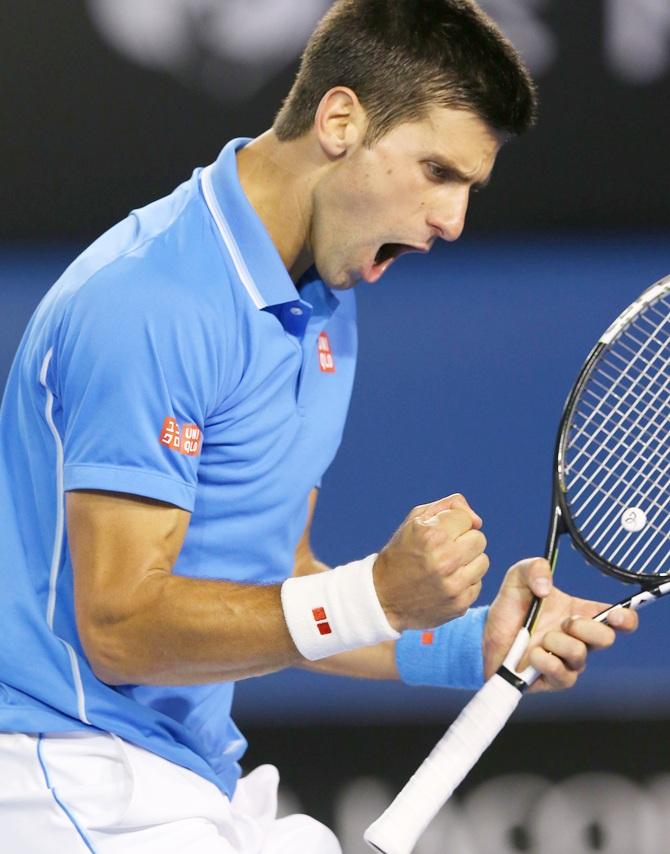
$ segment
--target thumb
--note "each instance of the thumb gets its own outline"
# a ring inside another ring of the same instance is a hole
[[[539,598],[543,598],[547,596],[551,590],[553,585],[551,568],[549,562],[543,558],[531,558],[519,562],[516,566],[519,573],[519,580],[523,586],[527,587],[533,594]]]

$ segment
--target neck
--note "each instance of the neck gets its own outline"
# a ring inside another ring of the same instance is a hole
[[[271,129],[237,152],[238,175],[243,190],[268,232],[283,262],[295,283],[313,262],[310,240],[312,213],[312,191],[316,174],[312,144],[309,135],[294,141],[280,142]]]

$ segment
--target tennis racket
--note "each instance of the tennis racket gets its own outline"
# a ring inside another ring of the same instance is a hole
[[[558,431],[554,460],[552,508],[545,554],[554,571],[560,537],[567,533],[589,563],[620,580],[639,584],[642,591],[601,612],[595,619],[604,623],[615,606],[637,609],[670,592],[670,275],[650,287],[613,322],[588,356],[566,402]],[[541,600],[535,598],[502,666],[477,693],[389,807],[363,835],[370,847],[384,854],[410,854],[423,831],[504,726],[526,690],[539,675],[531,666],[517,673],[540,610]]]

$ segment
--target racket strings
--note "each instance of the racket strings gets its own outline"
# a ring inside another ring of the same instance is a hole
[[[669,542],[667,532],[657,524],[660,516],[667,513],[670,502],[669,497],[663,505],[659,505],[652,501],[642,501],[645,497],[645,492],[635,496],[636,504],[644,503],[645,507],[654,507],[657,511],[646,520],[647,540],[641,547],[639,541],[634,539],[634,532],[629,532],[623,536],[616,527],[610,539],[604,546],[599,546],[602,540],[620,520],[620,514],[630,508],[631,502],[623,500],[620,496],[609,490],[599,486],[598,493],[611,501],[615,512],[609,524],[600,537],[594,540],[593,531],[586,531],[585,536],[590,546],[613,564],[619,553],[629,540],[633,539],[628,551],[624,553],[620,560],[630,570],[642,573],[661,548]],[[636,549],[636,557],[642,557],[642,552],[648,550],[655,542],[656,546],[642,566],[636,569],[634,560],[626,563],[633,549]],[[658,574],[663,568],[663,562],[654,568],[652,574]],[[657,536],[653,542],[649,535],[653,531]],[[666,475],[670,469],[670,462],[665,470]],[[609,550],[614,543],[616,548]],[[584,529],[583,525],[579,528]]]
[[[594,397],[600,398],[600,405],[596,407],[595,414],[599,412],[600,406],[605,405],[611,395],[617,397],[617,388],[625,392],[619,398],[618,405],[611,407],[614,416],[627,413],[636,402],[642,400],[645,393],[650,392],[654,404],[662,388],[657,388],[656,393],[651,391],[659,374],[667,377],[668,360],[659,366],[658,357],[668,342],[667,333],[662,341],[658,336],[660,332],[667,329],[667,318],[664,318],[663,324],[655,328],[645,341],[640,342],[633,334],[631,329],[626,331],[626,335],[637,344],[637,349],[625,348],[635,356],[633,360],[619,357],[624,366],[622,370],[614,365],[615,376],[613,377],[603,369],[603,364],[611,364],[607,359],[608,355],[619,356],[618,351],[612,347],[605,352],[597,366],[597,370],[608,382],[600,385],[605,393]],[[652,351],[654,359],[645,358],[645,351]],[[644,367],[635,374],[637,363],[641,363]],[[621,336],[616,343],[625,346],[625,341]],[[587,419],[583,429],[586,429],[591,419]],[[632,401],[628,399],[632,392],[634,396]],[[578,457],[571,462],[576,465]],[[658,344],[658,348],[653,350],[654,344]]]
[[[629,504],[633,492],[637,499],[645,498],[645,506],[652,506],[656,511],[653,517],[649,518],[649,524],[653,524],[659,513],[666,511],[667,503],[659,504],[657,500],[666,494],[666,480],[670,471],[670,460],[664,446],[659,443],[659,451],[653,450],[651,456],[645,456],[644,452],[657,437],[652,435],[637,451],[632,447],[626,447],[626,451],[632,456],[617,456],[617,465],[625,465],[624,471],[614,473],[618,476],[612,479],[615,485],[620,481],[626,479],[627,491],[616,498],[622,510]],[[612,498],[613,493],[606,489],[606,483],[598,483],[599,494],[604,496],[588,517],[580,523],[585,530],[597,514],[606,498]],[[578,472],[572,481],[581,480],[585,486],[594,487],[595,476],[588,477],[582,472]],[[596,548],[618,519],[614,517],[604,529],[598,539],[592,543]],[[606,515],[588,532],[591,540],[607,520]],[[574,510],[575,516],[581,515],[588,501]],[[644,475],[651,471],[656,475],[653,479]],[[632,479],[627,479],[630,472],[634,472]],[[637,462],[643,464],[634,471]]]
[[[642,459],[649,464],[656,465],[667,455],[663,452],[667,449],[665,442],[668,435],[666,428],[668,423],[662,420],[658,422],[655,417],[646,420],[645,429],[652,427],[656,428],[653,435],[651,435],[645,443],[639,436],[632,436],[632,445],[626,444],[626,439],[631,438],[628,432],[634,423],[626,416],[621,422],[621,426],[614,427],[613,438],[619,437],[622,441],[622,446],[626,452],[633,452],[636,444],[641,446],[640,453]],[[584,398],[581,402],[581,409],[593,411],[594,407]],[[584,430],[580,438],[594,439],[593,435]],[[642,456],[642,450],[651,450],[651,456],[647,457]],[[621,457],[615,454],[614,456],[617,461],[625,462],[625,457]],[[595,458],[586,451],[586,455],[592,462]],[[579,411],[574,415],[583,417],[583,412]],[[657,441],[657,447],[651,447],[652,441]],[[585,393],[593,395],[592,390],[586,389]],[[641,412],[636,407],[632,407],[633,412]],[[657,461],[652,460],[654,456],[658,457]]]
[[[646,424],[636,423],[640,437],[630,436],[630,420],[626,419],[623,428],[612,432],[612,440],[619,438],[615,443],[617,453],[610,447],[606,467],[603,459],[589,454],[587,461],[594,464],[593,472],[586,478],[581,471],[579,480],[583,481],[582,492],[587,485],[591,492],[576,512],[580,515],[596,494],[605,495],[611,499],[613,493],[607,486],[615,488],[622,482],[626,488],[620,492],[618,504],[609,506],[609,511],[600,518],[588,532],[593,548],[600,547],[603,539],[617,520],[611,513],[626,506],[634,495],[637,502],[642,497],[646,498],[645,507],[655,509],[654,517],[648,520],[651,525],[666,509],[666,502],[660,505],[656,499],[662,494],[666,494],[668,465],[664,465],[667,455],[667,446],[662,443],[666,437],[663,423],[650,418]],[[588,518],[581,522],[585,531],[601,509],[606,500],[603,496],[600,501],[592,510]],[[594,481],[606,478],[599,492],[593,492]],[[649,433],[650,425],[655,428]],[[639,483],[647,487],[641,489]],[[594,539],[599,530],[600,536]]]
[[[664,387],[660,387],[646,408],[641,409],[634,405],[626,405],[629,398],[613,393],[608,394],[616,400],[614,407],[608,400],[600,400],[596,406],[585,405],[584,396],[580,401],[580,407],[574,416],[584,418],[584,423],[579,426],[575,420],[575,431],[569,447],[577,450],[576,456],[569,461],[570,469],[582,478],[589,473],[583,486],[571,499],[576,503],[588,486],[592,486],[597,477],[614,480],[623,478],[635,467],[639,467],[640,462],[650,464],[651,460],[643,455],[646,450],[653,449],[654,439],[661,443],[664,424],[655,420],[654,415],[658,407],[653,408],[661,394],[666,392],[670,382],[669,375]],[[578,509],[581,513],[594,498],[593,492]],[[624,471],[616,470],[619,463],[626,465]],[[659,458],[664,458],[666,452],[659,452]],[[630,412],[638,414],[631,421]],[[586,407],[590,410],[587,416],[583,411]],[[572,487],[577,476],[567,486]],[[648,428],[656,426],[650,434]],[[596,394],[589,390],[592,396],[597,398]],[[586,429],[595,426],[595,430]],[[645,474],[638,470],[639,475]]]
[[[625,368],[617,371],[617,376],[613,378],[602,371],[603,355],[596,371],[609,380],[605,395],[599,395],[600,401],[596,407],[592,417],[587,419],[582,429],[587,429],[592,419],[608,401],[612,393],[616,394],[617,388],[622,388],[624,392],[620,403],[612,407],[612,416],[610,420],[625,415],[629,410],[632,402],[627,399],[631,392],[634,396],[632,405],[642,400],[642,396],[649,386],[654,383],[655,378],[660,375],[667,381],[669,358],[659,365],[656,361],[644,358],[644,350],[651,350],[654,344],[659,343],[658,351],[653,351],[656,358],[669,341],[666,333],[664,342],[658,341],[658,335],[664,328],[667,333],[668,317],[665,317],[662,325],[654,329],[653,333],[643,342],[638,342],[638,348],[635,352],[638,361],[643,363],[644,367],[639,374],[632,375],[636,361],[624,360]],[[592,441],[596,444],[607,437],[608,428],[600,427]],[[658,389],[642,411],[647,412],[650,403],[655,403],[662,390]],[[570,462],[574,467],[579,460],[579,454]],[[631,329],[625,333],[633,340]],[[605,354],[615,352],[612,344],[610,350]],[[620,342],[621,337],[614,342]]]
[[[602,515],[599,523],[590,530],[584,523],[580,526],[592,549],[597,551],[612,564],[628,541],[633,540],[627,552],[623,554],[621,561],[627,562],[633,549],[636,550],[635,559],[626,563],[626,569],[641,573],[646,572],[651,561],[663,546],[668,546],[668,537],[665,527],[667,523],[669,497],[661,505],[655,499],[668,491],[670,462],[663,467],[660,474],[663,478],[635,493],[631,490],[622,495],[600,485],[596,487],[598,494],[603,496],[601,504],[609,498],[608,510]],[[619,527],[623,513],[630,511],[632,507],[638,508],[644,507],[647,514],[653,513],[644,520],[645,535],[643,539],[636,538],[637,530],[622,534]],[[656,534],[656,546],[652,550],[644,564],[638,565],[644,555],[654,544],[651,534]],[[662,571],[666,565],[662,562],[650,571],[655,574]],[[612,531],[609,541],[602,546],[602,540]],[[658,487],[657,496],[653,495],[654,487]],[[603,524],[609,520],[608,524],[603,529]],[[595,536],[602,527],[600,536]]]
[[[668,439],[668,419],[670,415],[670,304],[663,298],[645,309],[603,352],[593,368],[574,406],[565,454],[566,495],[573,518],[587,544],[607,561],[639,574],[656,574],[662,571],[670,558],[670,443]],[[643,521],[640,529],[623,526],[622,515],[633,509]],[[666,551],[653,566],[653,561],[664,546]]]
[[[624,451],[623,455],[612,451],[608,474],[622,478],[627,476],[635,466],[634,480],[641,479],[662,469],[662,465],[669,453],[668,443],[667,422],[648,418],[639,437],[631,432],[631,428],[636,426],[626,416],[619,425],[612,430],[611,439],[618,439],[616,446]],[[569,485],[573,486],[577,479],[585,480],[585,484],[581,491],[592,484],[603,460],[585,451],[586,462],[596,465],[596,473],[586,478],[584,470],[578,470]],[[579,508],[579,513],[583,511],[593,497],[591,494]],[[581,409],[594,409],[584,398],[581,402]],[[593,439],[593,434],[582,431],[579,438]],[[616,472],[619,465],[625,466],[624,471]],[[584,417],[583,412],[577,411],[575,417]],[[648,433],[649,427],[656,427],[652,433]],[[632,486],[634,481],[629,481],[627,485]],[[573,502],[577,499],[578,495],[572,498]],[[590,521],[590,517],[584,523],[585,525]],[[574,446],[579,447],[575,441]],[[626,440],[631,440],[629,445]]]

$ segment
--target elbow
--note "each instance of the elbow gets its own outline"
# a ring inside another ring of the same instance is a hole
[[[116,620],[98,615],[97,619],[92,617],[77,620],[80,640],[87,660],[95,676],[102,682],[111,686],[126,684],[134,684],[141,681],[137,661],[132,649],[129,634],[125,629],[124,621]]]

